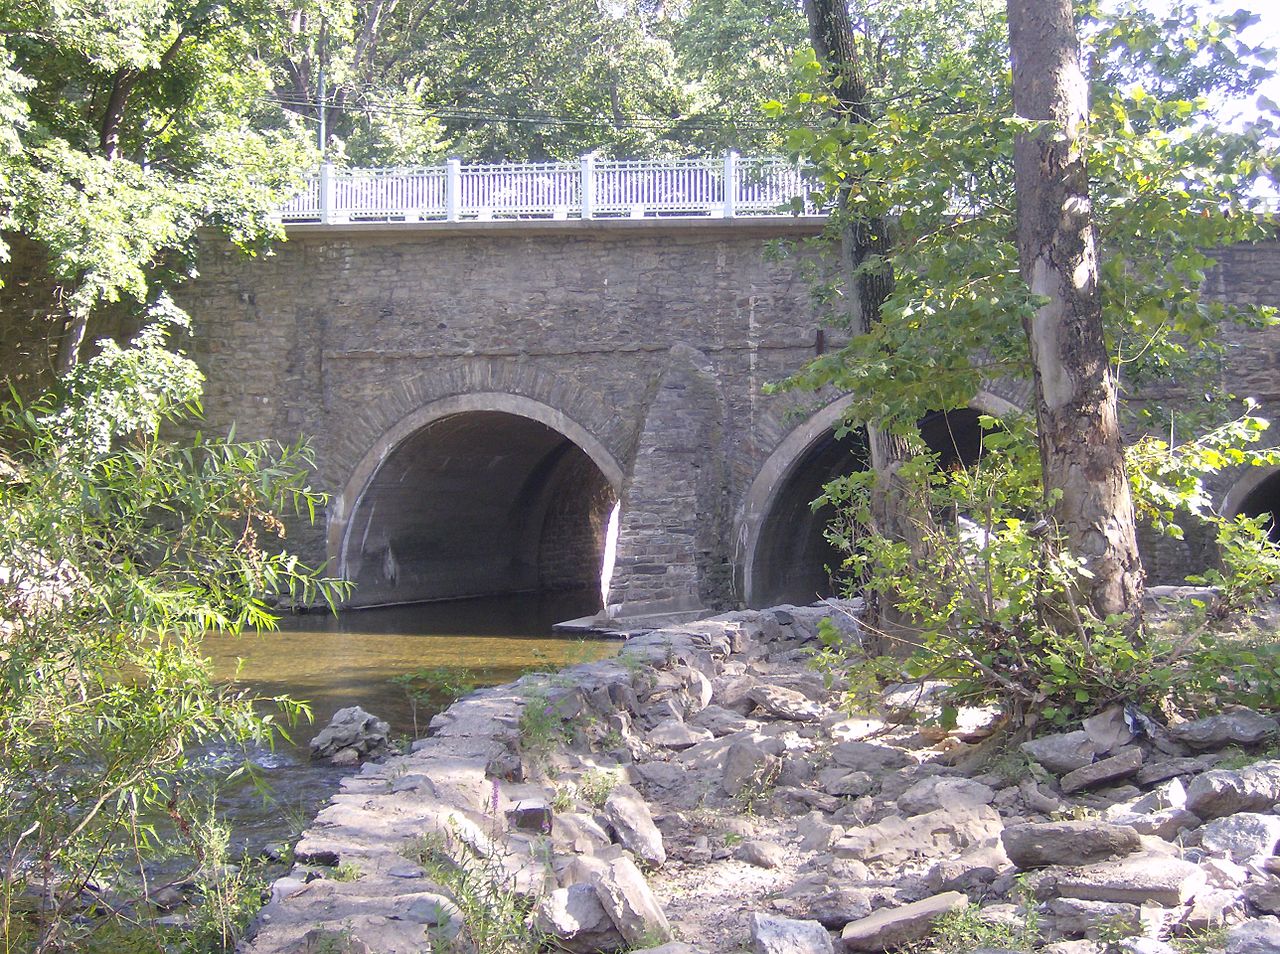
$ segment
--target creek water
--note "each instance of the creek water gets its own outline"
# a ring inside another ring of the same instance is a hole
[[[393,736],[414,736],[414,713],[405,692],[390,679],[412,670],[441,668],[467,675],[477,686],[504,683],[536,669],[553,668],[615,655],[619,642],[553,634],[553,623],[594,612],[591,593],[570,593],[545,596],[513,596],[352,611],[335,616],[321,613],[284,617],[279,631],[235,637],[212,633],[204,641],[205,652],[214,662],[217,675],[262,697],[286,695],[309,704],[314,718],[290,731],[291,741],[249,753],[266,790],[248,782],[232,785],[219,795],[220,813],[230,822],[236,847],[256,852],[302,828],[335,789],[339,778],[353,770],[311,763],[307,743],[340,708],[356,704],[391,723]],[[229,754],[211,748],[204,756],[215,767],[233,762]],[[416,734],[424,734],[433,710],[418,708]]]

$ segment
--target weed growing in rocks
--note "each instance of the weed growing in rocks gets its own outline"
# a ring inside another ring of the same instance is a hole
[[[563,813],[572,812],[574,805],[575,789],[569,785],[555,786],[553,797],[551,803],[551,808],[557,813]]]
[[[609,795],[619,783],[620,779],[617,773],[607,770],[589,770],[578,781],[578,795],[596,809],[602,809]]]
[[[526,954],[541,948],[544,938],[529,920],[531,901],[516,891],[511,878],[498,859],[477,857],[458,839],[437,833],[422,836],[407,854],[424,868],[429,877],[445,888],[461,913],[463,922],[461,930],[469,949],[479,954]],[[456,949],[456,945],[446,944],[434,948],[442,953]]]
[[[1223,951],[1226,947],[1228,930],[1225,925],[1218,925],[1171,939],[1172,946],[1182,954],[1212,954]]]
[[[329,876],[331,880],[342,882],[353,882],[359,879],[363,873],[357,864],[350,862],[342,862],[334,868],[332,872]]]
[[[388,681],[402,690],[409,703],[415,738],[420,734],[418,716],[420,708],[429,708],[434,711],[442,709],[475,689],[478,684],[476,676],[470,669],[444,666],[417,669],[392,677]]]
[[[261,864],[246,858],[237,864],[230,857],[230,830],[210,815],[196,826],[193,835],[199,844],[204,871],[208,873],[201,885],[198,903],[193,907],[183,939],[189,950],[230,953],[244,936],[249,924],[261,905],[265,888],[265,882]]]
[[[972,903],[944,914],[934,923],[933,945],[938,954],[965,954],[978,948],[987,948],[1018,951],[1031,951],[1032,942],[1025,930],[1005,921],[996,921],[982,916],[980,907]]]
[[[521,752],[533,758],[536,762],[545,763],[553,750],[569,742],[572,735],[569,723],[550,700],[545,691],[533,690],[528,693],[519,721],[519,743]]]
[[[971,903],[943,914],[934,924],[933,949],[939,954],[965,954],[979,948],[1031,952],[1039,940],[1040,922],[1037,905],[1032,888],[1023,876],[1019,876],[1014,893],[1020,900],[1022,918],[1014,922],[983,917],[979,905]]]
[[[781,770],[781,765],[777,761],[760,765],[746,785],[733,796],[733,803],[740,814],[750,817],[760,814],[760,808],[767,803],[777,783]]]

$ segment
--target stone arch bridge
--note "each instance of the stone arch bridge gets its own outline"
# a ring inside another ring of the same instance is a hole
[[[293,547],[358,584],[351,603],[361,605],[593,586],[599,581],[610,514],[618,503],[616,562],[607,589],[612,613],[625,616],[810,600],[827,589],[824,517],[808,507],[823,482],[857,465],[857,449],[831,436],[842,405],[837,395],[765,395],[763,386],[801,367],[824,343],[799,256],[776,258],[766,252],[770,240],[810,236],[821,226],[817,218],[639,218],[298,224],[272,256],[251,261],[220,245],[204,249],[200,277],[183,295],[199,330],[192,351],[207,374],[206,414],[214,430],[234,424],[242,437],[310,435],[316,455],[316,485],[331,496],[321,525],[294,529]],[[1280,288],[1280,256],[1274,244],[1229,250],[1216,283],[1222,296],[1276,302]],[[1280,406],[1274,341],[1238,347],[1234,390],[1247,378],[1259,400]],[[938,445],[973,432],[973,419],[962,414],[930,431]],[[974,407],[997,412],[1020,394],[983,394]]]

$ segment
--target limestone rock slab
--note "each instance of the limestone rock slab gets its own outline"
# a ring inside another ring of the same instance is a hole
[[[1139,849],[1141,840],[1132,828],[1093,820],[1083,820],[1034,824],[1021,824],[1005,828],[1001,836],[1005,852],[1014,864],[1023,869],[1061,865],[1070,866],[1085,865],[1130,854]]]
[[[671,941],[671,926],[640,871],[629,859],[624,857],[612,861],[593,874],[592,883],[604,908],[628,944],[636,945],[654,940]]]
[[[834,954],[834,948],[830,935],[818,921],[798,920],[753,912],[749,919],[752,954]]]
[[[646,803],[636,790],[628,785],[622,784],[614,787],[605,802],[603,809],[604,816],[617,835],[620,843],[646,863],[655,867],[661,867],[666,862],[666,851],[661,834],[654,823]]]
[[[1144,855],[1067,871],[1057,877],[1057,890],[1062,897],[1140,904],[1148,902],[1168,906],[1177,906],[1186,902],[1207,880],[1201,867],[1184,860],[1163,855]]]
[[[931,933],[934,921],[944,913],[965,906],[968,902],[966,895],[958,892],[948,892],[895,908],[883,909],[845,926],[841,934],[843,950],[851,952],[876,952],[922,940]]]

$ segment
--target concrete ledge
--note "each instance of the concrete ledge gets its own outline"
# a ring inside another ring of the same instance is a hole
[[[303,222],[283,223],[289,239],[306,239],[347,234],[392,233],[482,234],[544,233],[673,232],[696,230],[768,235],[817,234],[826,226],[826,216],[797,216],[781,215],[726,218],[698,217],[674,217],[579,219],[507,219],[452,221],[376,221],[333,223]]]

